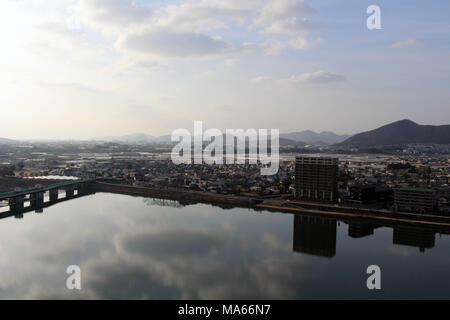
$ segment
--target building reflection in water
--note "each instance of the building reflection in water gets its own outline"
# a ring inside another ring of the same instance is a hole
[[[419,227],[413,226],[395,226],[393,233],[393,243],[396,244],[408,246],[417,247],[421,250],[419,251],[424,253],[425,249],[432,249],[435,245],[435,232],[423,229]]]
[[[334,257],[336,253],[337,220],[329,218],[309,215],[305,214],[294,214],[293,239],[293,251],[296,252],[330,258]],[[435,238],[436,232],[441,233],[448,234],[448,230],[431,230],[411,225],[383,225],[360,221],[345,221],[348,225],[348,236],[352,238],[361,238],[373,235],[376,228],[385,227],[393,229],[393,244],[415,247],[419,248],[421,252],[435,247]],[[177,208],[183,208],[185,205],[177,201],[172,200],[152,199],[148,198],[143,201],[150,206],[165,206]],[[39,214],[43,214],[43,208],[34,208],[30,206],[21,212],[7,214],[0,218],[5,218],[12,215],[17,219],[23,219],[26,212],[34,211]]]
[[[336,220],[313,216],[299,215],[294,215],[293,251],[297,252],[330,258],[336,256]]]
[[[362,223],[358,222],[356,223],[352,222],[354,223],[349,223],[348,233],[349,237],[356,238],[361,238],[369,236],[374,234],[374,232],[375,226],[371,224],[367,223]]]
[[[293,239],[293,251],[296,252],[331,258],[336,255],[336,245],[337,223],[334,219],[299,214],[294,216]],[[415,247],[419,248],[422,253],[427,249],[432,249],[435,245],[435,236],[436,232],[415,226],[400,225],[396,226],[384,226],[393,229],[393,244]],[[375,225],[370,223],[357,221],[359,222],[348,222],[348,236],[352,238],[361,238],[373,235],[376,228],[383,227],[383,225]]]
[[[172,208],[183,208],[184,206],[180,201],[174,200],[163,199],[153,198],[144,198],[143,200],[146,205],[151,206],[174,207]]]

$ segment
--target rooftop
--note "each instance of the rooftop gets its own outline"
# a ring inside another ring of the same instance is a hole
[[[406,191],[425,192],[434,192],[434,190],[433,189],[425,188],[418,188],[410,187],[406,187],[404,188],[400,188],[396,190]]]

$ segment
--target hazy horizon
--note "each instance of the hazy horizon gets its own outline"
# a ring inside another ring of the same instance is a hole
[[[111,135],[82,138],[26,138],[16,139],[9,137],[0,137],[3,138],[20,141],[60,141],[88,141],[103,140],[107,141],[108,139],[117,138],[123,138],[129,136],[144,135],[151,136],[156,139],[172,135],[171,134],[172,131],[166,134],[160,135],[156,135],[149,132],[131,132],[126,134],[120,135]],[[348,137],[353,136],[360,133],[373,130],[378,128],[372,128],[360,132],[348,133],[338,133],[333,131],[327,130],[322,130],[318,131],[307,129],[298,129],[300,130],[286,132],[285,130],[280,130],[280,134],[284,135],[307,132],[310,131],[316,134],[331,133],[341,137],[348,136]],[[186,127],[187,130],[193,133],[193,128]],[[226,128],[222,128],[218,130],[222,130],[225,134]],[[246,130],[247,128],[229,128],[232,129],[242,129]],[[204,127],[203,130],[212,129],[209,127]],[[411,120],[409,119],[402,119],[402,120],[393,121],[396,122],[404,120]],[[429,124],[418,123],[416,124],[423,125],[427,125]],[[444,123],[441,125],[449,125],[448,123]]]
[[[449,2],[396,1],[336,0],[317,1],[305,0],[255,0],[141,1],[121,0],[45,0],[22,1],[4,0],[0,6],[0,33],[3,43],[0,53],[0,103],[6,115],[0,119],[0,137],[22,140],[79,140],[142,133],[158,136],[170,134],[176,128],[193,129],[193,120],[202,120],[208,128],[274,128],[286,133],[308,130],[352,134],[370,130],[403,119],[409,119],[420,124],[435,125],[449,124],[450,115],[450,60]],[[367,7],[373,4],[381,6],[382,30],[367,30]]]

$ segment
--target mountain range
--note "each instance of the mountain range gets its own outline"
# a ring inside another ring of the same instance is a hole
[[[296,146],[304,146],[308,144],[312,144],[322,146],[332,145],[343,141],[351,135],[338,135],[330,131],[326,131],[319,133],[309,130],[305,131],[288,133],[286,134],[280,134],[280,145],[285,146],[289,145]],[[167,135],[156,137],[148,134],[140,133],[134,134],[120,136],[111,136],[92,139],[98,141],[105,141],[131,143],[167,143],[171,142],[171,135]]]
[[[418,144],[450,144],[450,125],[442,125],[438,126],[428,125],[421,125],[406,119],[391,123],[371,131],[364,132],[354,135],[339,135],[330,131],[324,131],[319,133],[309,130],[280,134],[280,146],[285,146],[289,145],[296,146],[304,146],[308,144],[319,146],[367,147],[393,145]],[[108,137],[94,140],[107,141],[130,142],[149,143],[169,143],[172,137],[168,135],[157,137],[146,134],[133,134],[119,137]]]
[[[158,137],[149,134],[141,133],[135,133],[137,134],[132,134],[120,136],[110,136],[92,139],[92,140],[97,141],[119,142],[128,143],[167,143],[171,141],[171,135],[160,136]]]
[[[331,145],[339,143],[345,140],[352,135],[339,135],[333,132],[329,131],[324,131],[320,133],[315,132],[310,130],[304,130],[306,131],[288,133],[286,134],[280,134],[280,138],[284,138],[298,142],[302,142],[306,144],[310,144],[322,146]]]
[[[318,133],[310,130],[280,134],[280,146],[292,146],[301,147],[309,144],[319,146],[354,147],[367,147],[412,144],[450,144],[450,125],[442,125],[438,126],[418,124],[410,120],[405,119],[385,125],[374,130],[360,133],[352,136],[348,135],[339,135],[330,131],[325,131]],[[89,141],[94,141],[132,143],[162,143],[166,144],[171,142],[171,135],[166,135],[158,137],[143,133],[137,133],[123,136],[112,136],[92,139]],[[0,137],[0,144],[9,144],[17,142],[17,141]]]
[[[1,138],[0,136],[0,144],[10,144],[15,142],[16,141],[9,139],[5,138]]]
[[[392,145],[419,144],[450,144],[450,125],[442,125],[438,126],[428,125],[421,125],[406,119],[400,121],[394,122],[371,131],[363,132],[355,135],[336,145],[337,146],[341,146],[350,147],[348,146],[363,147],[383,146]]]

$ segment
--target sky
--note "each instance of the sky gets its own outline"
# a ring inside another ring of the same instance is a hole
[[[282,132],[310,130],[352,134],[372,129],[397,120],[408,119],[424,124],[450,124],[450,2],[446,0],[314,0],[200,0],[194,1],[132,0],[2,0],[0,4],[0,109],[0,137],[19,139],[80,139],[137,133],[165,135],[181,127],[192,131],[194,120],[202,120],[205,128],[232,129],[278,129]],[[367,7],[374,4],[381,8],[381,29],[369,30],[366,24],[368,18]]]

